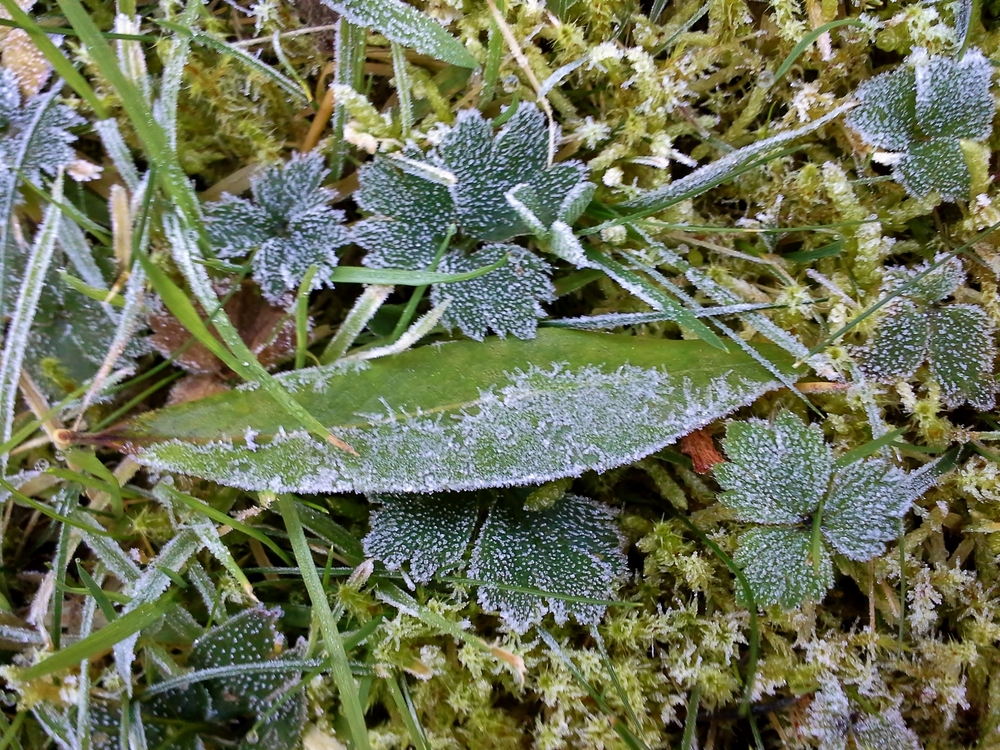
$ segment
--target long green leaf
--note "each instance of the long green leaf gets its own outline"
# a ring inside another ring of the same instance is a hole
[[[413,49],[419,52],[463,68],[477,68],[478,63],[461,42],[446,31],[442,26],[427,15],[399,0],[321,0],[323,4],[337,12],[352,24],[373,29],[391,41]]]
[[[329,429],[358,448],[360,455],[348,455],[295,429],[287,413],[262,391],[239,390],[153,412],[101,434],[77,436],[78,441],[137,450],[137,461],[159,469],[187,473],[246,489],[304,492],[422,492],[534,483],[630,463],[778,387],[776,378],[744,351],[722,352],[701,341],[663,340],[545,328],[535,340],[497,339],[425,347],[373,361],[366,366],[332,365],[295,371],[278,378],[300,403]],[[790,356],[772,345],[760,345],[761,352],[792,375]]]
[[[114,645],[137,633],[158,620],[172,609],[174,605],[172,596],[166,596],[156,601],[143,604],[87,637],[55,653],[41,662],[19,674],[19,680],[24,682],[36,679],[70,667],[78,666],[80,662],[93,656],[111,649]]]

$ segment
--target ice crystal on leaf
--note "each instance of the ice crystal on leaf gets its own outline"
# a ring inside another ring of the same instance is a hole
[[[251,181],[252,202],[225,193],[222,200],[206,206],[206,228],[220,258],[240,258],[253,252],[253,278],[260,286],[266,298],[276,304],[289,302],[311,264],[319,268],[312,281],[313,290],[330,284],[331,275],[338,262],[336,250],[349,242],[348,230],[343,226],[343,212],[332,209],[327,204],[334,194],[321,186],[329,171],[319,154],[297,154],[286,164],[269,168]]]
[[[864,141],[875,147],[900,154],[893,168],[893,175],[911,195],[922,198],[935,191],[946,201],[968,199],[971,186],[971,176],[961,145],[961,140],[982,141],[990,135],[995,108],[990,89],[992,65],[978,49],[970,49],[958,60],[937,55],[929,57],[920,49],[911,59],[913,69],[901,68],[878,75],[861,85],[855,93],[860,105],[847,116],[847,124],[859,133]]]
[[[51,176],[77,158],[70,144],[77,139],[68,129],[83,123],[83,119],[66,106],[54,103],[55,91],[22,98],[17,77],[10,69],[0,67],[0,163],[19,168],[27,179],[38,182],[41,172]]]
[[[738,520],[762,525],[742,535],[736,560],[741,565],[760,605],[779,604],[788,609],[807,599],[820,599],[834,582],[830,555],[835,552],[853,560],[865,561],[882,553],[885,542],[896,537],[898,521],[909,509],[914,501],[934,483],[934,462],[910,474],[879,459],[866,459],[838,468],[818,426],[806,424],[790,412],[783,412],[770,424],[760,420],[732,423],[722,444],[729,461],[716,467],[716,477],[724,490],[719,500],[734,511]],[[819,529],[820,539],[814,539],[814,528]],[[821,559],[812,559],[815,550]]]
[[[549,265],[519,245],[494,244],[485,246],[470,255],[455,250],[444,257],[439,266],[440,271],[448,273],[460,273],[491,265],[506,255],[507,263],[494,271],[466,281],[436,285],[432,291],[432,303],[436,305],[446,300],[450,303],[441,322],[448,328],[458,327],[465,335],[481,341],[491,329],[501,336],[511,333],[521,339],[533,338],[538,319],[546,315],[540,303],[555,300],[554,288],[548,276]]]
[[[550,132],[542,112],[533,104],[522,103],[496,135],[490,122],[475,110],[464,110],[436,148],[425,154],[411,145],[395,156],[381,156],[360,168],[357,203],[370,216],[354,225],[354,241],[369,252],[362,262],[369,267],[419,270],[432,266],[451,225],[457,226],[459,238],[472,246],[465,250],[453,250],[441,260],[437,270],[474,270],[507,250],[511,265],[469,282],[433,288],[433,300],[453,299],[444,322],[480,339],[490,330],[529,339],[534,336],[537,318],[543,314],[538,302],[552,299],[546,264],[524,250],[505,245],[489,245],[477,249],[475,242],[501,243],[522,235],[548,236],[557,222],[566,230],[589,203],[595,186],[585,181],[585,167],[578,161],[549,165]]]
[[[586,498],[567,494],[550,509],[526,513],[518,504],[498,502],[491,510],[473,550],[468,574],[475,579],[592,599],[608,599],[612,595],[614,582],[625,574],[625,560],[620,550],[621,542],[608,509]],[[533,594],[483,585],[479,590],[479,602],[488,610],[497,612],[516,632],[523,633],[550,611],[560,624],[571,614],[580,622],[598,622],[606,607],[602,604],[575,602],[553,597],[541,598]]]
[[[596,623],[604,612],[605,604],[569,600],[565,597],[606,600],[613,596],[615,582],[625,574],[625,561],[620,549],[622,543],[609,509],[584,497],[565,495],[549,509],[528,512],[515,495],[496,497],[474,542],[468,566],[468,576],[482,582],[478,592],[479,603],[488,611],[497,613],[513,629],[522,634],[549,612],[561,624],[571,615],[581,622]],[[408,561],[411,578],[418,581],[429,581],[435,573],[457,566],[463,559],[480,514],[480,495],[450,493],[427,496],[400,495],[379,497],[380,508],[372,513],[371,530],[364,540],[365,552],[395,570]]]
[[[867,377],[878,382],[889,382],[913,377],[922,363],[928,361],[931,374],[941,387],[943,401],[949,409],[967,402],[978,409],[989,410],[994,406],[996,386],[992,372],[996,355],[995,326],[984,309],[972,304],[939,304],[963,283],[965,276],[959,261],[952,257],[928,274],[929,264],[925,263],[914,269],[888,269],[884,291],[893,291],[908,283],[904,293],[887,306],[884,317],[868,345],[858,351],[862,370]]]
[[[261,722],[254,739],[248,736],[243,742],[243,747],[291,748],[296,746],[305,718],[305,699],[299,681],[302,672],[291,667],[287,670],[260,671],[262,665],[279,661],[288,656],[299,656],[295,649],[282,653],[284,638],[275,625],[282,611],[256,607],[243,611],[210,630],[194,642],[187,666],[197,670],[218,669],[226,673],[157,695],[160,713],[172,712],[177,717],[178,709],[186,706],[196,714],[183,717],[189,720],[231,721],[248,715]],[[279,706],[279,702],[289,690],[293,694]],[[241,666],[250,668],[241,672]]]
[[[380,560],[390,570],[397,570],[405,563],[409,563],[409,575],[416,582],[427,582],[439,571],[454,567],[461,562],[478,519],[480,506],[475,493],[448,493],[437,495],[398,495],[376,496],[372,498],[379,506],[371,514],[371,530],[363,541],[366,556]]]
[[[853,738],[855,747],[859,750],[920,750],[921,745],[915,733],[907,727],[898,709],[892,708],[873,714],[863,710],[847,697],[843,689],[835,679],[825,678],[820,690],[816,692],[806,712],[805,721],[799,725],[799,732],[809,738],[815,740],[820,750],[846,750],[849,738]]]

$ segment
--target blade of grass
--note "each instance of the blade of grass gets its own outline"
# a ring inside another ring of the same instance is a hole
[[[768,88],[774,88],[791,68],[800,55],[804,53],[819,37],[837,28],[848,25],[858,27],[864,27],[864,22],[857,18],[849,18],[835,20],[820,26],[806,34],[791,51],[776,71],[772,82]]]
[[[651,282],[595,249],[587,248],[586,257],[625,289],[642,299],[652,306],[666,312],[672,312],[675,316],[673,320],[694,333],[707,343],[726,352],[726,346],[715,333],[689,311],[667,295]]]
[[[695,684],[690,693],[685,720],[684,730],[680,746],[681,750],[696,750],[696,739],[697,717],[701,696],[701,691],[699,686]]]
[[[98,302],[111,304],[115,307],[122,308],[125,304],[124,298],[119,294],[109,294],[109,292],[90,285],[62,269],[58,271],[61,278],[65,283],[76,291]]]
[[[618,720],[613,710],[604,699],[603,695],[593,687],[564,651],[556,639],[546,630],[539,626],[536,631],[549,648],[567,668],[575,679],[587,692],[603,713],[612,720],[612,727],[627,746],[633,750],[648,750],[648,746],[632,733],[625,722]]]
[[[324,365],[333,363],[342,357],[387,298],[393,292],[393,287],[389,285],[374,285],[366,288],[359,297],[338,329],[336,334],[327,345],[320,357],[320,363]]]
[[[385,679],[383,684],[389,692],[398,711],[403,724],[407,731],[414,746],[418,750],[430,750],[425,733],[416,714],[415,708],[409,696],[408,691],[404,692],[405,688],[405,679],[401,676]]]
[[[198,499],[180,491],[169,485],[161,483],[156,486],[153,492],[154,496],[161,497],[184,505],[204,515],[217,523],[229,526],[249,537],[257,540],[270,549],[287,565],[291,565],[291,558],[267,535],[243,522],[238,520]]]
[[[892,445],[896,439],[905,432],[905,428],[900,428],[887,433],[876,439],[855,448],[841,455],[835,462],[835,467],[839,469],[870,456],[879,451],[883,447]]]
[[[317,264],[312,264],[308,268],[298,291],[295,308],[296,336],[296,346],[295,369],[301,369],[305,366],[305,362],[308,346],[308,302],[313,279],[318,270]]]
[[[342,707],[347,719],[352,737],[354,750],[370,750],[364,714],[341,635],[315,566],[298,513],[295,500],[286,494],[277,498],[280,513],[283,517],[295,557],[322,633]]]
[[[118,614],[115,610],[112,603],[100,586],[85,569],[79,560],[77,560],[77,574],[88,593],[94,599],[104,615],[106,620],[111,623],[118,619]]]
[[[45,211],[42,224],[36,234],[25,269],[18,298],[7,329],[0,364],[0,439],[5,443],[11,439],[21,370],[42,291],[52,258],[62,216],[56,206],[48,205]],[[2,256],[6,253],[6,233],[0,230],[0,247],[5,249],[0,255],[0,276],[5,272]],[[62,174],[55,181],[53,192],[57,199],[62,198]],[[5,453],[0,456],[0,476],[5,475],[9,456]],[[8,223],[9,213],[0,213],[0,221],[5,228]],[[3,292],[0,278],[0,298]]]
[[[117,619],[98,631],[50,656],[39,663],[21,672],[17,678],[25,682],[37,679],[70,667],[76,666],[81,662],[109,650],[116,644],[154,623],[169,612],[175,605],[172,595],[168,594],[156,601],[144,604]]]

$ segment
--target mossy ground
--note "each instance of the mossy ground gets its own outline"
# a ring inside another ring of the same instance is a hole
[[[431,610],[524,660],[523,678],[509,663],[381,602],[363,582],[331,583],[329,598],[361,623],[383,617],[376,636],[358,648],[373,748],[404,748],[415,742],[383,677],[402,675],[429,748],[627,748],[614,724],[622,721],[650,748],[677,747],[688,724],[702,748],[752,746],[751,720],[739,711],[748,669],[750,616],[731,570],[682,517],[731,556],[741,528],[716,501],[717,486],[672,451],[601,475],[587,475],[558,486],[617,507],[632,574],[598,631],[548,624],[578,674],[532,631],[522,638],[507,631],[462,586],[430,584],[415,593]],[[714,0],[670,3],[601,0],[555,3],[507,0],[502,12],[520,50],[504,47],[496,86],[484,96],[483,70],[472,73],[408,52],[416,118],[412,137],[424,145],[463,108],[479,106],[491,118],[514,100],[534,100],[532,80],[545,81],[562,66],[584,59],[547,96],[564,135],[557,156],[586,161],[601,204],[611,205],[666,183],[733,149],[815,119],[831,110],[874,73],[900,65],[915,48],[951,55],[957,49],[956,3]],[[879,387],[868,400],[836,387],[808,395],[820,417],[787,391],[765,397],[737,416],[769,417],[784,407],[819,423],[838,452],[870,442],[872,409],[902,433],[904,463],[957,443],[969,443],[956,470],[919,501],[895,546],[868,564],[838,560],[836,586],[823,600],[786,613],[774,607],[757,616],[760,646],[751,701],[764,747],[838,747],[836,734],[807,713],[816,691],[836,679],[856,711],[875,715],[896,708],[926,748],[1000,748],[1000,593],[1000,456],[988,445],[972,445],[975,432],[995,429],[990,415],[965,407],[947,412],[925,366],[911,382]],[[908,196],[840,118],[766,164],[652,217],[650,232],[746,302],[775,303],[771,319],[812,347],[879,299],[885,266],[912,265],[975,240],[962,259],[969,278],[955,299],[982,306],[999,327],[1000,234],[977,235],[1000,220],[994,183],[996,135],[970,156],[971,200],[950,204]],[[246,189],[248,167],[279,159],[306,145],[317,108],[294,105],[272,81],[230,57],[196,45],[185,67],[178,109],[177,155],[205,196]],[[351,219],[357,167],[375,151],[401,145],[391,55],[386,39],[369,35],[359,95],[345,99],[350,150],[335,187]],[[269,37],[334,22],[335,16],[315,0],[261,0],[247,16],[236,4],[212,3],[199,11],[202,28],[229,41],[259,39],[248,48],[280,68]],[[26,615],[52,556],[60,526],[24,507],[8,503],[3,550],[7,618]],[[309,633],[308,600],[299,580],[265,572],[275,561],[259,543],[236,534],[224,538],[263,602],[285,608],[281,627],[290,639]],[[112,530],[123,548],[146,561],[172,536],[172,523],[161,506],[140,495],[131,498]],[[282,53],[319,105],[335,68],[332,31],[283,36]],[[472,0],[428,0],[422,10],[445,22],[478,60],[485,61],[494,17],[487,3]],[[645,306],[607,278],[565,295],[549,309],[553,317],[644,310]],[[308,683],[308,747],[338,747],[329,737],[344,730],[333,685],[321,676]],[[330,335],[354,300],[354,288],[340,284],[311,298],[316,338]],[[76,38],[64,44],[116,118],[132,148],[141,147],[113,91]],[[256,511],[256,501],[236,491],[178,477],[177,487],[225,512]],[[366,532],[368,509],[362,497],[309,497],[359,538]],[[968,40],[989,58],[1000,58],[1000,26],[988,4],[976,10]],[[61,684],[34,685],[11,698],[25,711],[40,701],[66,702],[72,686],[64,676]],[[773,74],[810,30],[843,17],[863,20],[817,38],[779,80]],[[878,325],[875,314],[826,351],[843,363]],[[216,562],[200,560],[224,596],[239,604],[246,597]],[[23,747],[43,747],[47,741],[33,714],[12,734]],[[73,573],[63,617],[71,632],[86,595]],[[13,470],[55,457],[46,442],[11,456]],[[93,690],[112,692],[116,677],[108,661],[91,661]],[[645,251],[627,232],[609,228],[598,236],[604,247]],[[89,422],[98,423],[146,386],[94,407]],[[101,162],[100,140],[84,128],[76,147]],[[635,335],[677,337],[675,324],[635,326]],[[175,16],[175,3],[139,6],[144,17]],[[102,29],[111,26],[111,6],[94,2],[89,9]],[[86,188],[103,200],[116,176],[110,171]],[[59,7],[41,4],[32,12],[63,27]],[[209,615],[188,588],[180,593],[203,624]],[[160,43],[144,44],[151,75],[157,76]],[[327,126],[315,147],[332,153],[338,146]],[[139,400],[130,413],[162,403],[162,391]],[[21,207],[26,222],[39,217],[30,201]],[[398,291],[387,310],[405,302],[407,292]],[[350,249],[340,263],[355,263],[360,252]],[[707,429],[716,438],[725,430],[721,421]],[[101,455],[112,468],[120,457]]]

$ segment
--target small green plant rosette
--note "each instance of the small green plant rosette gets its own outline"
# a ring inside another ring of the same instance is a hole
[[[970,196],[972,179],[961,141],[982,142],[991,134],[995,107],[991,93],[992,65],[979,49],[970,49],[959,60],[938,55],[929,56],[919,48],[910,59],[911,68],[903,67],[878,75],[859,86],[855,95],[860,104],[846,117],[846,122],[866,143],[890,154],[875,158],[892,164],[894,178],[914,197],[924,198],[934,191],[945,201],[967,200]]]
[[[313,289],[331,285],[331,275],[339,260],[335,250],[350,243],[348,230],[343,225],[344,212],[329,208],[328,203],[335,195],[321,185],[329,173],[320,154],[294,154],[286,164],[269,167],[251,181],[252,201],[225,194],[222,200],[206,205],[206,228],[219,258],[241,258],[253,253],[252,274],[267,299],[274,304],[289,304],[311,265],[318,267],[312,282]]]
[[[522,102],[499,131],[477,110],[463,110],[439,144],[426,154],[411,145],[395,156],[380,156],[360,168],[356,202],[369,216],[353,227],[353,240],[368,252],[362,262],[371,268],[428,269],[437,264],[437,270],[469,270],[487,265],[508,252],[509,264],[471,281],[436,286],[431,290],[434,303],[450,301],[441,323],[480,341],[491,330],[502,336],[511,333],[521,339],[534,338],[538,318],[545,316],[540,304],[554,299],[548,265],[520,246],[503,244],[518,236],[547,234],[555,222],[575,221],[593,193],[583,164],[577,161],[549,164],[551,133],[543,113],[533,104]],[[459,229],[453,246],[440,258],[439,252],[453,224]]]
[[[806,424],[791,412],[781,412],[772,424],[758,419],[731,424],[722,443],[729,461],[716,467],[715,475],[723,490],[718,499],[741,521],[758,525],[740,535],[735,561],[742,567],[759,605],[778,604],[789,610],[808,599],[821,600],[834,581],[832,554],[839,554],[851,560],[866,561],[882,553],[886,542],[896,537],[898,520],[906,514],[916,499],[933,484],[932,463],[911,475],[879,458],[857,461],[837,470],[831,450],[818,426]]]

